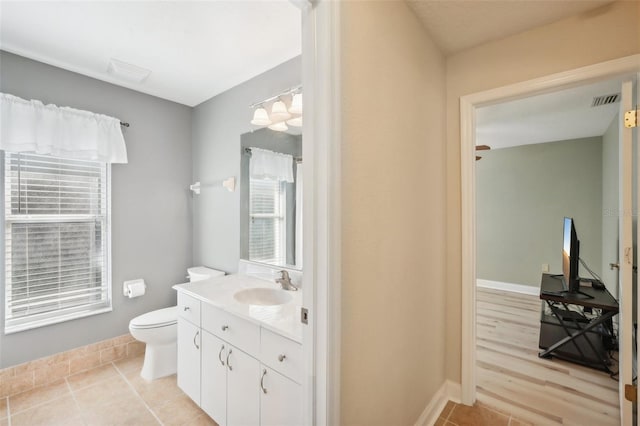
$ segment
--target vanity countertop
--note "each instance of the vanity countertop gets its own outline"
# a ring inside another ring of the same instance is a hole
[[[285,337],[301,343],[302,339],[302,325],[300,321],[300,311],[302,304],[302,291],[286,292],[292,296],[291,302],[280,305],[267,306],[253,305],[238,302],[233,296],[237,291],[250,288],[260,288],[281,289],[276,283],[246,275],[233,274],[189,283],[174,285],[173,288],[197,299],[220,309],[248,320]]]

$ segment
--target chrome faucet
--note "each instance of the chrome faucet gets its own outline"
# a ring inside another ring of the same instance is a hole
[[[281,274],[281,278],[275,279],[276,283],[280,284],[281,288],[284,290],[292,291],[296,291],[299,289],[293,285],[289,276],[288,272],[286,270],[282,270],[278,272],[282,273]]]

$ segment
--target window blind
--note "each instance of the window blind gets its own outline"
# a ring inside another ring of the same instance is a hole
[[[285,185],[280,181],[268,179],[258,179],[250,178],[250,196],[249,255],[250,260],[274,264],[285,264],[286,230],[284,213],[286,200]]]
[[[5,157],[5,297],[5,332],[9,333],[111,310],[109,266],[108,171],[106,164],[88,161],[63,159],[33,154],[6,152]]]

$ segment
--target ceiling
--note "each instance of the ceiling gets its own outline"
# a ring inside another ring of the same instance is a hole
[[[220,93],[270,69],[301,53],[300,11],[290,0],[214,1],[38,1],[14,1],[0,0],[0,49],[132,89],[190,106],[194,106]],[[408,0],[410,7],[414,10],[443,52],[449,54],[595,8],[612,0]],[[107,72],[112,59],[150,71],[149,76],[140,83]]]
[[[407,0],[408,4],[412,8],[434,40],[446,55],[452,54],[487,42],[515,34],[605,5],[613,0],[444,0]]]
[[[288,0],[253,0],[249,1],[160,1],[148,2],[100,1],[96,2],[58,1],[36,2],[0,1],[0,49],[132,89],[190,106],[194,106],[220,93],[301,54],[301,18],[299,9]],[[141,83],[107,73],[111,58],[151,71],[149,76]]]
[[[622,78],[573,88],[479,108],[476,117],[476,145],[488,145],[493,149],[582,138],[603,135],[621,106],[619,102],[603,106],[591,107],[593,97],[620,93]]]

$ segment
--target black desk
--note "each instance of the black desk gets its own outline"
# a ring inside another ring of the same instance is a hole
[[[540,290],[540,299],[543,300],[541,317],[540,348],[545,350],[539,353],[539,357],[548,358],[555,356],[612,373],[609,368],[610,362],[603,340],[613,338],[609,329],[605,326],[619,311],[619,304],[607,290],[597,290],[591,287],[581,287],[581,292],[593,297],[591,299],[581,294],[563,293],[562,277],[543,273]],[[545,305],[549,308],[553,315],[546,315]],[[585,308],[593,310],[591,314],[585,314]]]

